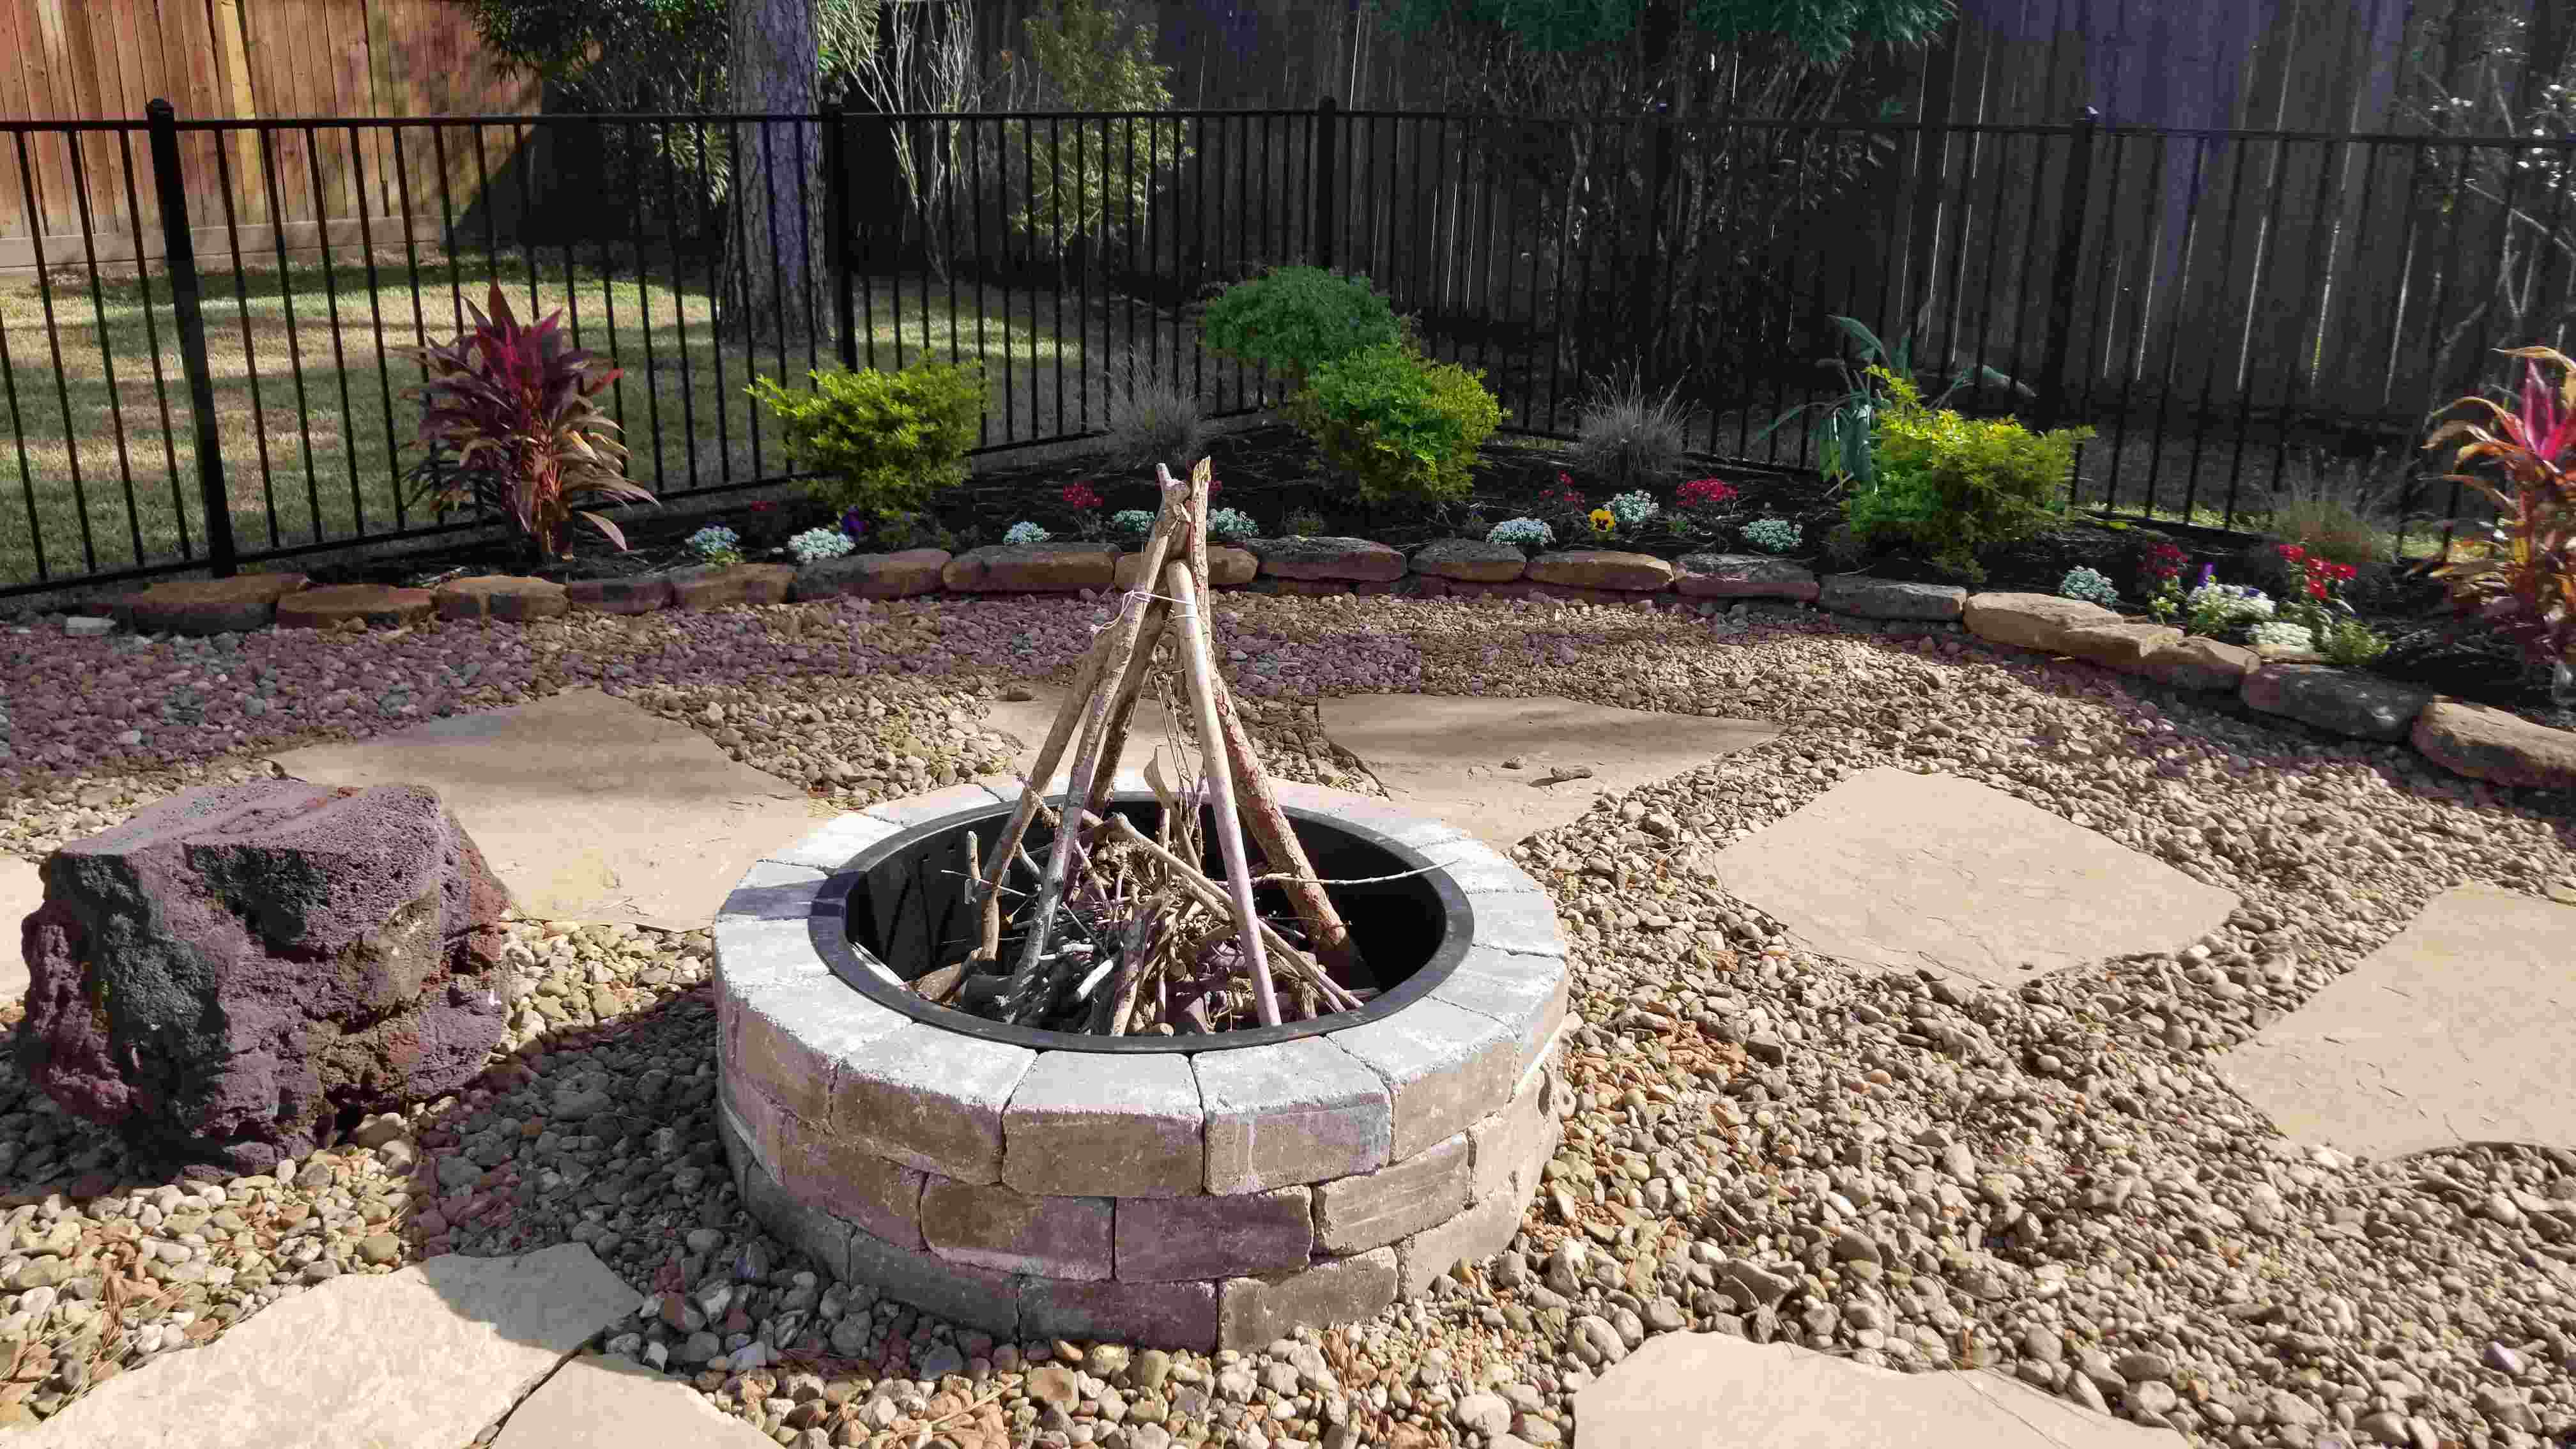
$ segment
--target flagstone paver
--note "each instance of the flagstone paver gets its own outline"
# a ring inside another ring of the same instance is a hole
[[[2576,1151],[2576,911],[2575,907],[2471,882],[2436,897],[2404,931],[2299,1008],[2226,1055],[2220,1074],[2290,1138],[2380,1159],[2472,1143],[2512,1142]]]
[[[1760,1345],[1725,1334],[1676,1334],[1651,1339],[1575,1395],[1576,1444],[1582,1449],[2154,1449],[2184,1445],[2181,1435],[2095,1414],[1991,1372],[1901,1373],[1785,1344]]]
[[[399,733],[306,747],[271,757],[291,776],[324,785],[414,784],[428,787],[456,815],[524,914],[548,919],[637,923],[676,931],[708,927],[731,886],[751,864],[812,827],[809,804],[798,788],[732,760],[699,732],[594,689],[578,689],[508,709],[435,719]]]
[[[1780,729],[1767,723],[1629,710],[1552,698],[1468,698],[1389,694],[1331,697],[1322,703],[1323,730],[1334,743],[1358,757],[1402,808],[1458,827],[1495,849],[1507,850],[1533,833],[1574,822],[1602,795],[1622,792],[1706,765],[1715,757],[1767,743]],[[1588,771],[1588,775],[1559,779],[1560,772]]]
[[[20,947],[20,927],[25,917],[42,905],[43,889],[38,864],[14,857],[0,856],[0,1006],[23,998],[29,984],[29,975]]]
[[[446,1255],[386,1276],[344,1276],[279,1301],[198,1350],[164,1356],[110,1381],[9,1443],[28,1449],[460,1449],[610,1322],[633,1313],[638,1295],[582,1244],[565,1244],[509,1259]]]
[[[2039,973],[2128,954],[2182,948],[2222,924],[2237,904],[2232,893],[2194,880],[2171,867],[2001,791],[1959,777],[1882,768],[1857,772],[1790,816],[1720,851],[1714,863],[1721,887],[1775,917],[1811,949],[1851,962],[1898,971],[1929,967],[1994,984],[2017,984]]]
[[[1029,686],[1030,701],[997,701],[989,707],[985,728],[1012,738],[1020,747],[1012,757],[1011,770],[1024,776],[1032,765],[1069,691],[1050,685]],[[1149,697],[1139,697],[1120,762],[1123,768],[1140,769],[1160,752],[1164,768],[1177,781],[1176,761],[1182,757],[1172,738],[1170,724],[1160,703]],[[1069,770],[1074,746],[1069,743],[1047,783],[1049,788],[1060,790]]]
[[[565,1364],[513,1411],[490,1449],[716,1449],[774,1449],[774,1441],[739,1418],[720,1411],[690,1384],[623,1358],[586,1355]]]

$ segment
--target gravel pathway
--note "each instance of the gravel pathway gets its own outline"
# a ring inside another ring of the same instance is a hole
[[[697,1378],[712,1399],[794,1446],[882,1442],[1323,1445],[1564,1441],[1572,1392],[1654,1332],[1717,1328],[1909,1369],[1992,1365],[2086,1405],[2229,1445],[2532,1446],[2576,1432],[2576,1155],[2500,1146],[2371,1164],[2284,1143],[2215,1078],[2211,1056],[2293,1007],[2397,932],[2432,895],[2470,878],[2576,899],[2576,824],[2514,795],[2433,774],[2405,749],[2338,743],[2143,695],[2106,672],[1986,648],[1956,631],[1905,639],[1794,609],[1719,618],[1574,606],[1241,597],[1225,635],[1258,729],[1289,776],[1367,788],[1313,727],[1315,697],[1358,690],[1523,694],[1783,722],[1780,740],[1602,806],[1520,852],[1557,898],[1579,968],[1568,1136],[1517,1250],[1368,1325],[1213,1358],[1067,1344],[999,1344],[815,1275],[740,1215],[716,1146],[705,935],[514,922],[525,982],[507,1058],[466,1095],[376,1122],[278,1177],[31,1203],[0,1215],[0,1421],[23,1417],[316,1280],[418,1260],[583,1240],[649,1299],[606,1347],[676,1370],[759,1341],[787,1363]],[[971,728],[1002,681],[1062,674],[1106,609],[1006,604],[842,605],[188,644],[0,633],[0,688],[13,711],[0,848],[32,859],[181,786],[261,776],[259,752],[597,682],[848,808],[991,769],[1003,746]],[[1811,959],[1694,869],[1700,855],[1787,815],[1854,770],[1893,765],[1979,779],[2239,894],[2243,908],[2181,956],[2118,960],[1999,992]],[[0,1066],[0,1189],[119,1169],[114,1150]]]

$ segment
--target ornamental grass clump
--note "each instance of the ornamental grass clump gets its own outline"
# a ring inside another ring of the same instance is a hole
[[[1599,388],[1578,418],[1576,438],[1565,454],[1578,472],[1616,486],[1656,485],[1678,476],[1687,466],[1687,415],[1678,403],[1679,384],[1661,395],[1650,394],[1633,374],[1624,385],[1606,384]]]

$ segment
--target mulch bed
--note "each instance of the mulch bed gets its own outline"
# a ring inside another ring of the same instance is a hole
[[[632,549],[617,553],[584,524],[574,530],[568,557],[544,568],[507,542],[308,569],[317,584],[358,582],[420,586],[475,573],[528,573],[560,581],[632,576],[695,562],[684,540],[709,522],[734,528],[747,558],[762,562],[796,533],[834,523],[834,509],[802,500],[744,504],[686,520],[666,520],[647,508],[620,522]],[[2347,589],[2357,613],[2393,645],[2369,672],[2562,728],[2576,728],[2576,713],[2550,704],[2545,673],[2527,668],[2496,640],[2452,625],[2441,589],[2416,571],[2381,570]],[[1271,423],[1226,435],[1212,445],[1222,489],[1216,504],[1247,511],[1268,531],[1299,512],[1320,520],[1322,532],[1366,537],[1406,549],[1463,531],[1469,510],[1358,506],[1333,488],[1311,444],[1292,427]],[[2229,581],[2249,579],[2260,543],[2239,535],[2179,526],[2080,521],[1987,555],[1981,589],[2054,594],[2068,569],[2081,565],[2104,572],[2130,598],[2141,597],[2137,561],[2156,542],[2172,542],[2190,555],[2190,569],[2214,562]],[[1152,481],[1105,476],[1097,462],[1073,459],[984,466],[934,512],[959,549],[1000,541],[1010,524],[1029,518],[1071,537],[1070,516],[1056,498],[1064,484],[1087,481],[1104,500],[1103,514],[1158,504]],[[1793,471],[1727,466],[1712,469],[1738,489],[1733,521],[1780,516],[1800,524],[1813,568],[1832,572],[1836,561],[1812,554],[1840,518],[1839,502],[1813,476]],[[1485,525],[1537,509],[1540,495],[1555,487],[1562,464],[1558,446],[1541,440],[1502,437],[1486,445],[1473,512]],[[1972,583],[1923,559],[1882,555],[1853,568],[1883,578],[1951,584]],[[1616,546],[1669,558],[1711,547],[1708,538],[1657,528]],[[1587,488],[1595,504],[1617,489]]]

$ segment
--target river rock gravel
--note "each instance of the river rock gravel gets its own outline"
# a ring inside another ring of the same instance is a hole
[[[2375,1444],[2539,1447],[2576,1432],[2576,1156],[2494,1146],[2368,1163],[2286,1143],[2215,1077],[2212,1056],[2315,993],[2464,879],[2576,899],[2576,834],[2561,802],[2442,777],[2403,749],[2352,744],[2154,693],[2095,669],[1989,648],[1951,627],[1892,632],[1799,609],[1685,610],[1243,595],[1226,600],[1227,669],[1285,776],[1373,789],[1315,726],[1327,693],[1555,694],[1605,704],[1779,721],[1778,740],[1599,806],[1518,852],[1556,898],[1577,966],[1565,1142],[1512,1250],[1371,1322],[1214,1357],[1078,1343],[998,1343],[820,1275],[742,1215],[717,1147],[706,935],[514,919],[512,1036],[483,1078],[457,1097],[352,1125],[345,1140],[271,1176],[192,1186],[138,1180],[110,1143],[1,1068],[0,1344],[0,1422],[28,1418],[333,1274],[387,1272],[425,1256],[585,1242],[637,1290],[638,1308],[597,1346],[685,1378],[782,1444],[1398,1446],[1570,1442],[1572,1393],[1656,1333],[1714,1329],[1907,1369],[1989,1366],[2094,1409],[2245,1449]],[[1008,746],[978,730],[983,702],[1015,680],[1063,679],[1108,605],[1062,601],[829,605],[201,642],[0,632],[2,849],[32,860],[182,786],[263,776],[263,752],[590,684],[627,696],[843,809],[993,770]],[[2237,893],[2243,907],[2187,951],[2070,970],[2003,991],[1810,957],[1710,875],[1708,855],[1865,768],[1937,769],[1988,783]]]

